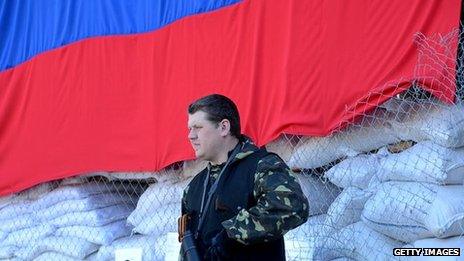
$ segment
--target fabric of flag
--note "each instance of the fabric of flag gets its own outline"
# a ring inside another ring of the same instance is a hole
[[[317,0],[161,0],[157,1],[147,0],[36,0],[32,1],[0,1],[0,194],[12,193],[42,182],[94,171],[135,171],[158,170],[174,162],[194,158],[187,137],[187,105],[206,94],[219,93],[231,97],[238,105],[244,132],[259,145],[265,144],[283,133],[318,136],[328,135],[354,116],[346,113],[348,107],[360,114],[410,86],[419,51],[413,41],[415,33],[420,32],[425,35],[446,34],[459,25],[461,0],[390,0],[325,1]],[[440,98],[451,102],[454,98],[453,86],[447,86],[452,89]],[[371,96],[372,90],[382,91],[382,97]],[[364,107],[357,107],[360,101],[368,101]]]

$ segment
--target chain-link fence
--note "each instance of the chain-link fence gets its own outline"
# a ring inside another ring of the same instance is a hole
[[[326,137],[306,137],[286,134],[267,146],[268,150],[278,153],[294,170],[310,203],[310,218],[306,223],[285,235],[287,260],[330,260],[334,259],[377,260],[398,259],[393,254],[393,247],[461,247],[461,253],[464,245],[464,107],[460,98],[453,104],[445,103],[447,92],[456,92],[455,86],[462,86],[462,68],[453,67],[455,56],[451,50],[455,50],[457,30],[448,35],[427,37],[418,34],[415,40],[420,51],[414,79],[402,79],[396,83],[387,83],[393,88],[401,88],[405,91],[394,97],[374,91],[360,101],[356,108],[347,108],[345,118],[350,119],[340,125],[340,130]],[[83,173],[78,177],[45,183],[19,193],[0,198],[0,259],[13,260],[114,260],[127,254],[125,261],[138,255],[144,260],[177,260],[179,251],[177,239],[177,221],[183,189],[195,174],[205,167],[205,162],[192,161],[174,164],[158,173]],[[462,89],[458,88],[458,97],[462,97]],[[358,113],[360,108],[364,109],[361,118]],[[410,82],[409,88],[404,87],[404,82]],[[426,85],[432,93],[423,90]],[[378,101],[387,101],[377,107]],[[457,59],[462,62],[461,54]]]

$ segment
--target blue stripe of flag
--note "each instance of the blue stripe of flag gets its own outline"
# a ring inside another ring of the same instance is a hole
[[[90,37],[111,35],[141,33],[155,30],[186,16],[207,12],[239,2],[241,0],[17,0],[0,0],[0,71],[13,67],[25,61],[42,52]]]

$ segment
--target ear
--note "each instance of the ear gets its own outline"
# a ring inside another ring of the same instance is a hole
[[[230,124],[229,120],[225,119],[223,119],[219,124],[220,132],[221,136],[225,137],[226,136],[230,134]]]

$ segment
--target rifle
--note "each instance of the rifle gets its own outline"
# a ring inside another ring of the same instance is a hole
[[[201,260],[199,256],[198,251],[195,244],[195,239],[193,233],[189,230],[187,228],[187,223],[189,218],[188,215],[184,214],[178,220],[178,239],[180,243],[181,241],[181,248],[180,252],[182,259],[182,260],[191,261],[199,261]]]

